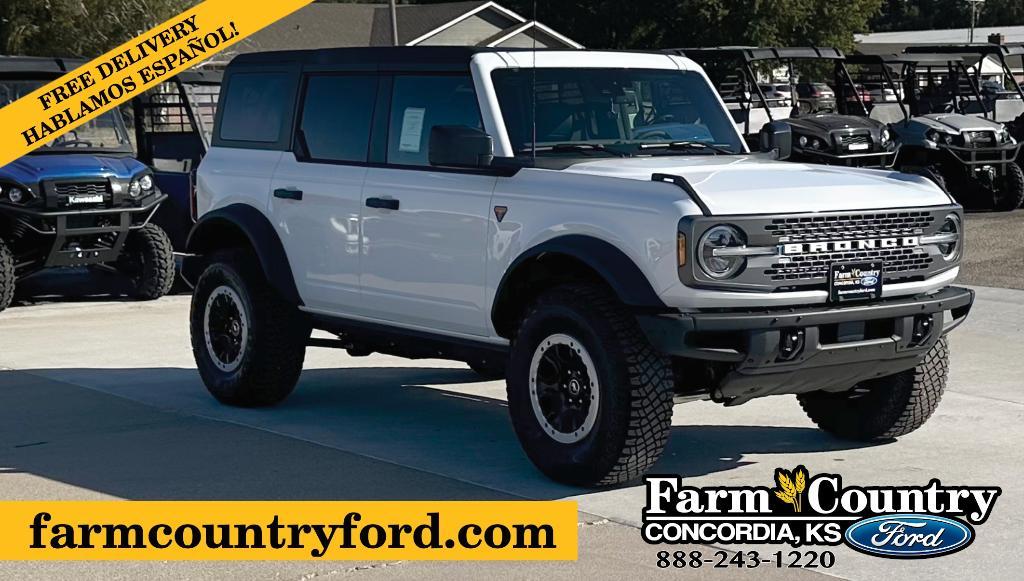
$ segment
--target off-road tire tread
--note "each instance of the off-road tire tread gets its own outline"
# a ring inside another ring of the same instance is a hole
[[[888,440],[908,434],[921,427],[931,416],[940,403],[947,382],[949,353],[947,339],[942,337],[915,368],[879,380],[878,393],[872,395],[881,395],[878,406],[857,412],[839,405],[818,393],[801,394],[797,398],[808,417],[820,428],[839,437],[862,441]],[[864,411],[872,417],[863,417]]]
[[[14,260],[13,255],[6,243],[0,238],[0,312],[9,307],[13,301],[16,282]]]
[[[1006,167],[1007,172],[1002,181],[1001,195],[995,196],[993,202],[995,211],[1011,211],[1024,205],[1024,172],[1018,164],[1011,162]]]
[[[176,270],[172,243],[163,229],[154,224],[147,224],[141,228],[130,233],[129,238],[126,242],[126,251],[143,251],[150,255],[147,260],[140,281],[132,286],[132,295],[136,298],[142,300],[155,300],[168,294],[174,285]]]
[[[611,467],[604,476],[594,482],[578,483],[594,486],[609,486],[633,481],[645,474],[662,455],[670,433],[673,407],[673,377],[671,361],[651,345],[633,317],[604,286],[592,284],[572,284],[558,287],[541,295],[521,319],[520,328],[545,304],[554,303],[584,306],[588,311],[608,324],[610,331],[594,328],[600,338],[627,366],[631,402],[625,441]]]
[[[308,341],[312,325],[296,306],[285,301],[266,282],[262,270],[248,253],[240,250],[218,254],[211,263],[222,263],[237,274],[245,284],[248,297],[252,304],[250,323],[257,334],[249,347],[250,352],[236,372],[238,379],[230,392],[214,388],[203,378],[211,394],[223,403],[238,407],[267,407],[281,402],[294,390],[302,371]],[[205,289],[203,273],[196,285],[196,295],[192,302],[192,321],[205,308],[206,296],[200,297],[199,290]],[[192,348],[196,359],[207,356],[204,336],[201,328],[192,332]]]

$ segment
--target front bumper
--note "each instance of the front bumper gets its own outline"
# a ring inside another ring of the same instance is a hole
[[[150,219],[162,202],[167,199],[167,195],[158,191],[138,201],[138,205],[77,210],[55,210],[7,205],[0,207],[0,211],[21,219],[24,225],[37,234],[50,238],[49,249],[40,267],[76,266],[112,262],[117,259],[129,232],[143,227]]]
[[[838,154],[827,151],[799,148],[795,147],[793,152],[810,160],[814,163],[864,168],[888,169],[893,167],[899,152],[899,147],[889,150],[875,152],[845,153]]]
[[[729,369],[711,389],[714,399],[735,405],[761,396],[822,390],[841,391],[867,379],[889,375],[913,368],[942,337],[965,319],[973,303],[974,291],[965,288],[947,287],[933,293],[878,301],[869,304],[759,310],[721,310],[638,316],[639,323],[653,345],[668,356],[717,362]],[[784,334],[799,333],[801,346],[795,351],[784,352]]]

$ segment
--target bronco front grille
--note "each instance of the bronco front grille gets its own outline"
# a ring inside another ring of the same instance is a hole
[[[779,242],[806,242],[832,240],[852,240],[856,239],[919,235],[935,221],[935,216],[929,211],[894,211],[892,212],[822,215],[781,218],[772,219],[764,228]]]
[[[947,214],[961,212],[954,206],[834,213],[814,213],[765,216],[701,217],[692,221],[692,240],[698,240],[707,229],[720,222],[733,225],[746,233],[746,247],[753,249],[774,249],[774,252],[750,254],[747,258],[745,268],[734,278],[723,281],[710,279],[704,275],[699,267],[683,272],[683,281],[703,287],[771,292],[783,292],[826,289],[830,264],[838,262],[882,261],[884,265],[884,283],[889,284],[926,279],[957,265],[944,260],[936,245],[920,244],[917,239],[938,233]],[[792,252],[784,248],[802,247],[802,251]],[[838,248],[836,242],[851,242]],[[885,240],[896,241],[890,245],[882,244]]]

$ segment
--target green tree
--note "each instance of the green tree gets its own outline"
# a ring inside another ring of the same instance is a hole
[[[1,0],[0,5],[0,53],[48,56],[68,56],[95,57],[166,20],[192,5],[199,0]]]

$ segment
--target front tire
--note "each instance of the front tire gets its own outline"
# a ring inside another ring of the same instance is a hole
[[[269,406],[279,403],[293,391],[302,369],[306,348],[311,332],[310,323],[296,307],[283,300],[269,286],[260,268],[250,256],[234,253],[216,257],[197,282],[193,298],[190,318],[192,349],[201,376],[210,393],[221,402],[232,406],[249,407]]]
[[[1008,163],[1006,170],[1006,175],[998,179],[995,190],[993,192],[993,208],[997,211],[1011,211],[1021,206],[1024,201],[1024,172],[1018,164],[1014,163]]]
[[[13,301],[14,293],[16,282],[14,260],[13,255],[9,248],[4,241],[0,238],[0,312],[8,308]]]
[[[945,388],[948,371],[949,350],[946,338],[941,338],[920,363],[915,368],[893,375],[865,381],[845,392],[813,392],[799,395],[798,400],[806,413],[821,429],[841,438],[859,441],[887,440],[908,434],[922,426],[937,408]]]
[[[115,267],[129,278],[131,296],[141,300],[154,300],[169,294],[175,279],[175,263],[171,241],[163,229],[154,224],[148,224],[129,233],[121,256]]]
[[[542,472],[558,482],[585,486],[622,484],[640,477],[660,458],[670,432],[673,403],[673,378],[670,360],[652,347],[631,314],[603,287],[592,285],[572,285],[555,288],[541,295],[524,316],[513,343],[507,381],[509,409],[513,425],[525,453]]]

